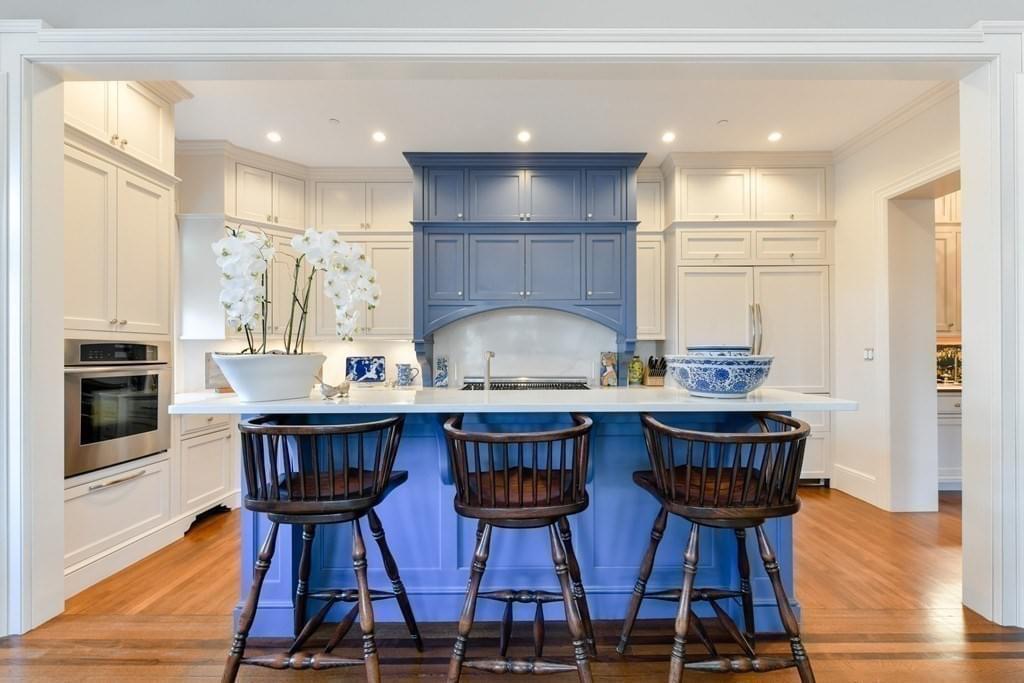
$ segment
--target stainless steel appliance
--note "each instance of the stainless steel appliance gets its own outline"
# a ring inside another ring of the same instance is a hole
[[[589,390],[586,378],[574,377],[492,377],[490,381],[490,389],[495,390]],[[462,390],[485,390],[485,378],[473,377],[467,377],[464,382]]]
[[[171,375],[169,360],[170,345],[165,342],[138,342],[65,340],[65,478],[168,450],[170,443],[168,406],[170,401]]]

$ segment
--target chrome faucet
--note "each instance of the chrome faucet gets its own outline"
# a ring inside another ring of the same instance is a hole
[[[492,351],[485,351],[485,364],[484,387],[485,390],[489,390],[491,383],[491,360],[495,357],[495,353]]]

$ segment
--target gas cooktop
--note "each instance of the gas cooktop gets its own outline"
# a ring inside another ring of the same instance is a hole
[[[493,377],[490,383],[491,390],[584,390],[590,389],[585,378],[577,377]],[[470,377],[463,382],[462,390],[484,390],[484,378]]]

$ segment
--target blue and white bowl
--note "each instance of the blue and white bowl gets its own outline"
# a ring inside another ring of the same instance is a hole
[[[673,379],[692,395],[700,397],[717,398],[742,398],[762,385],[768,377],[773,359],[773,356],[743,356],[733,357],[686,355],[666,356],[668,370]]]
[[[714,357],[743,357],[750,356],[752,352],[752,346],[734,345],[699,345],[699,346],[687,346],[687,355],[691,356]]]

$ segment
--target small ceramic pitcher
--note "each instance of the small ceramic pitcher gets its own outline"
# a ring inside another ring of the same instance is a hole
[[[396,365],[396,385],[400,387],[407,387],[412,386],[416,378],[419,376],[420,370],[407,363],[400,363]]]

